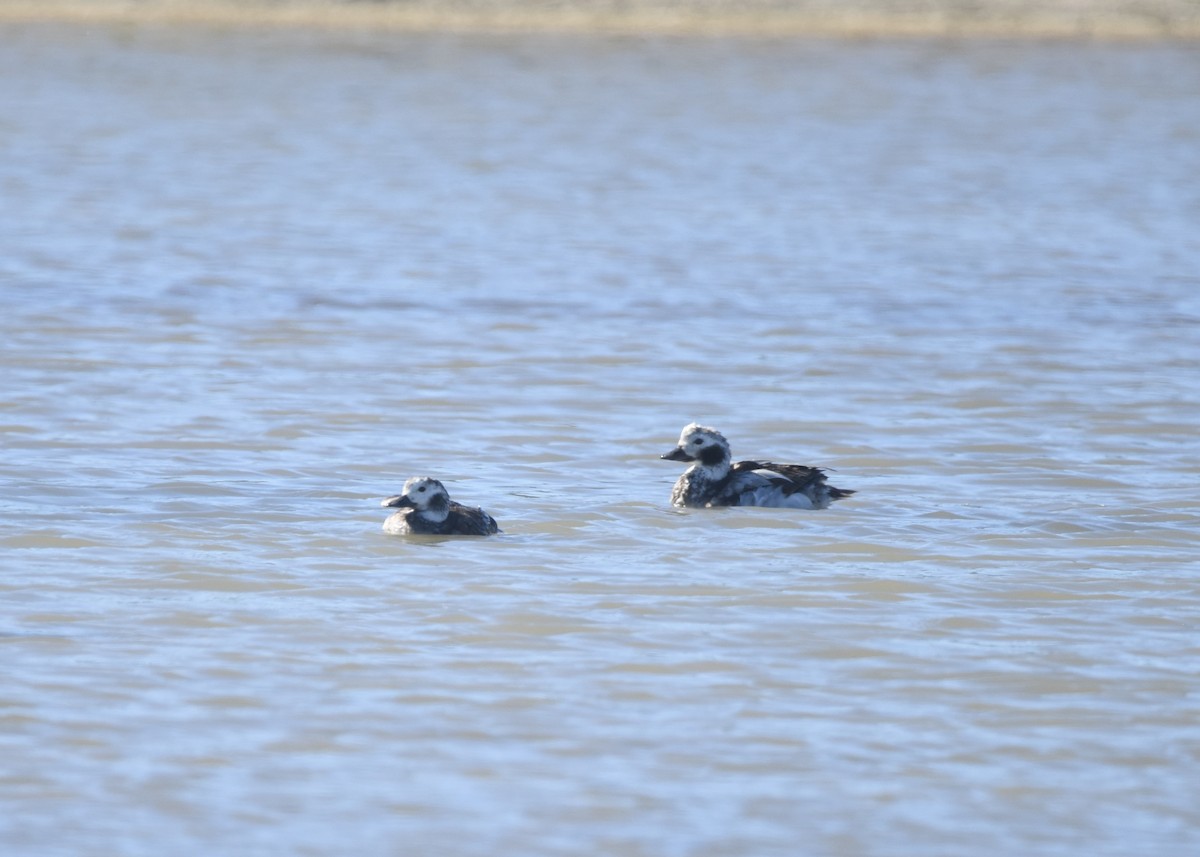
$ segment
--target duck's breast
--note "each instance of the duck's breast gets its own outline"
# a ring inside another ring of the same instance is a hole
[[[406,535],[411,533],[411,529],[405,512],[396,512],[389,516],[383,523],[383,531],[390,534]]]

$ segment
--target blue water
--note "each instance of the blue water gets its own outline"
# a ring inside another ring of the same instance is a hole
[[[1197,847],[1197,451],[1200,297],[1200,61],[1188,45],[405,35],[344,32],[9,27],[0,30],[0,178],[5,216],[0,238],[0,753],[0,845],[13,854],[334,853],[756,855],[1193,854]],[[678,512],[667,503],[679,466],[657,460],[694,418],[721,428],[736,454],[822,466],[855,496],[821,513],[748,509]],[[383,535],[380,501],[423,472],[496,516],[505,532],[495,539],[419,542]]]

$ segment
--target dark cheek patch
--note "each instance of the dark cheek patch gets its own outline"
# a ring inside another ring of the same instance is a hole
[[[707,466],[714,466],[722,462],[725,456],[723,451],[718,445],[713,445],[702,450],[699,457],[703,464]]]

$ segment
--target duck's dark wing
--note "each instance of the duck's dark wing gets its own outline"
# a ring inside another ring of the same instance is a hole
[[[747,460],[738,462],[731,468],[732,474],[754,474],[768,480],[786,494],[790,494],[820,485],[827,480],[821,468],[790,464],[780,464],[768,461]]]
[[[823,469],[813,467],[764,461],[747,460],[736,463],[732,468],[718,504],[715,500],[713,505],[761,505],[823,508],[833,501],[854,493],[828,485]]]
[[[495,520],[480,508],[468,507],[451,500],[444,532],[457,535],[491,535],[500,531]]]

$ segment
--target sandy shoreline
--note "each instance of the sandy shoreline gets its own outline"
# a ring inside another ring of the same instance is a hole
[[[229,26],[288,26],[416,30],[587,32],[670,34],[801,35],[846,37],[925,36],[1136,39],[1200,39],[1200,3],[1189,0],[844,0],[589,0],[573,3],[550,0],[285,0],[0,0],[0,23],[35,22],[194,24]]]

